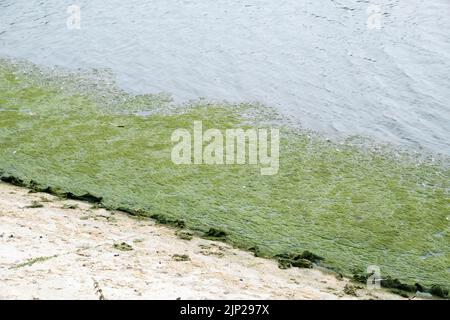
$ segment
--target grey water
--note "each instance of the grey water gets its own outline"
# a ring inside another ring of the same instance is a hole
[[[334,137],[359,135],[394,144],[450,155],[450,0],[378,0],[373,2],[360,0],[168,0],[79,0],[75,1],[55,0],[0,0],[0,57],[15,57],[43,65],[70,68],[104,68],[112,70],[119,86],[133,93],[170,93],[177,102],[202,97],[216,101],[245,102],[258,102],[271,106],[292,117],[304,127]],[[77,4],[80,8],[80,29],[69,28],[71,15],[66,8]]]

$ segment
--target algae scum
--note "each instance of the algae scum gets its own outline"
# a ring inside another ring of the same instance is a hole
[[[324,258],[320,263],[348,275],[372,265],[380,266],[382,276],[395,278],[406,284],[419,283],[430,288],[434,283],[450,288],[449,169],[445,164],[329,141],[281,126],[280,169],[276,176],[262,176],[258,166],[242,165],[176,165],[171,162],[171,133],[178,128],[191,129],[194,121],[203,121],[204,128],[247,128],[251,117],[264,119],[264,112],[256,112],[252,106],[197,103],[181,108],[173,107],[162,97],[144,96],[134,97],[98,86],[80,85],[82,76],[62,76],[30,66],[21,66],[3,59],[0,63],[0,171],[3,180],[25,185],[32,188],[99,202],[107,208],[124,210],[131,213],[152,217],[162,222],[176,222],[179,226],[221,238],[243,248],[252,248],[263,256],[285,256],[308,251]],[[146,116],[137,115],[137,111],[145,111]]]

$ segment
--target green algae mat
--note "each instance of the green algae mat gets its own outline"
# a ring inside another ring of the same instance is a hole
[[[270,111],[258,106],[215,104],[200,101],[178,107],[163,96],[132,96],[114,88],[108,80],[85,78],[81,74],[59,73],[22,63],[0,60],[0,172],[2,180],[24,185],[31,188],[98,202],[104,207],[155,218],[161,222],[173,222],[182,227],[221,238],[241,248],[256,250],[262,256],[298,253],[307,250],[324,258],[321,264],[347,275],[374,265],[380,268],[382,278],[390,277],[409,285],[417,283],[429,287],[435,284],[450,288],[450,202],[448,197],[450,173],[445,159],[436,160],[429,157],[407,155],[379,146],[332,141],[280,124],[279,174],[268,176],[261,175],[259,165],[176,165],[171,161],[172,131],[181,128],[191,129],[195,121],[202,121],[205,128],[247,128],[254,126],[268,127],[266,120],[274,119]]]

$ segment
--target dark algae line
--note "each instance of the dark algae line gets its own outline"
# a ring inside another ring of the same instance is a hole
[[[393,152],[382,147],[354,145],[349,142],[334,142],[281,124],[280,167],[278,175],[262,176],[257,165],[176,165],[171,162],[171,133],[180,127],[192,130],[193,121],[203,121],[204,128],[250,128],[250,123],[267,128],[264,121],[272,118],[271,110],[258,106],[218,104],[199,101],[183,106],[172,105],[167,97],[155,95],[132,96],[117,89],[105,79],[42,69],[24,62],[17,63],[0,59],[0,172],[2,180],[36,190],[96,203],[108,209],[122,210],[134,215],[148,217],[202,234],[206,237],[223,240],[245,249],[251,249],[256,255],[277,258],[282,267],[309,267],[315,262],[363,282],[368,278],[364,271],[370,265],[380,266],[383,286],[408,292],[425,291],[445,297],[450,286],[450,202],[448,197],[450,173],[445,159],[435,160]]]

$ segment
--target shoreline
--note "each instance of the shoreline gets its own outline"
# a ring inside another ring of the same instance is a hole
[[[87,202],[63,199],[44,193],[29,193],[28,189],[0,182],[0,191],[1,259],[0,299],[403,299],[385,290],[369,290],[347,278],[341,279],[332,273],[317,269],[305,269],[293,268],[286,270],[279,269],[275,260],[255,257],[249,252],[242,251],[222,242],[207,240],[195,236],[189,241],[181,239],[173,227],[158,224],[150,219],[137,219],[123,212],[94,208]]]

